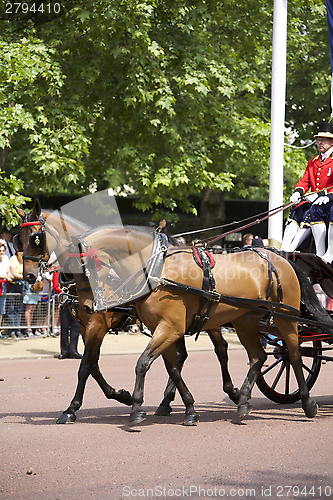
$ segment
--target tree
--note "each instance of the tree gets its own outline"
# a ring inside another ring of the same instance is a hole
[[[142,210],[176,212],[178,207],[196,213],[187,195],[212,190],[237,196],[260,198],[267,196],[269,163],[272,4],[259,0],[249,0],[245,5],[229,0],[223,2],[182,0],[164,1],[81,0],[67,3],[57,15],[45,16],[29,12],[28,17],[16,16],[4,21],[0,68],[6,77],[1,89],[6,97],[7,106],[2,117],[8,123],[1,147],[10,147],[6,167],[24,179],[26,188],[33,193],[37,185],[46,192],[64,189],[82,192],[94,188],[133,186],[140,197],[137,204]],[[323,60],[329,62],[325,8],[319,0],[303,1],[289,6],[287,123],[297,144],[309,137],[309,122],[320,121],[328,110],[329,78]],[[288,149],[286,165],[287,192],[294,183],[294,171],[304,167],[305,152]],[[312,71],[306,71],[308,60]],[[311,109],[304,104],[311,100]]]

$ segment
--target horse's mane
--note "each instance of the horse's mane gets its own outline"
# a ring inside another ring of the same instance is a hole
[[[81,221],[77,219],[58,210],[44,209],[42,209],[42,215],[46,215],[47,214],[49,216],[53,214],[58,213],[59,215],[59,219],[61,216],[64,220],[64,221],[75,226],[82,227],[83,232],[87,232],[91,229],[88,225]]]
[[[94,228],[90,228],[85,232],[81,235],[81,239],[89,236],[96,232],[96,230],[107,230],[111,229],[118,230],[127,230],[132,231],[130,230],[141,232],[141,233],[150,235],[153,239],[154,234],[149,227],[145,226],[127,225],[104,225]],[[181,246],[180,242],[176,238],[167,235],[168,240],[172,246]]]

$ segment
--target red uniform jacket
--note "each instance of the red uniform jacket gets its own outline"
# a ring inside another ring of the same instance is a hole
[[[317,155],[308,162],[307,167],[303,176],[301,180],[296,184],[295,189],[299,188],[303,189],[303,195],[309,190],[309,188],[313,191],[319,191],[327,188],[327,193],[333,193],[333,160],[330,155],[322,164],[320,155]]]

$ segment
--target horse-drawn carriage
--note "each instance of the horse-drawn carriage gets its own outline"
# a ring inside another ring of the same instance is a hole
[[[264,395],[273,401],[279,403],[295,403],[299,398],[299,393],[290,368],[290,361],[287,348],[274,324],[260,322],[259,333],[266,350],[268,356],[266,364],[261,371],[257,381],[257,386]],[[333,361],[333,357],[325,354],[332,350],[332,335],[327,332],[325,322],[313,321],[312,315],[303,309],[304,321],[299,323],[298,329],[300,350],[302,358],[303,370],[306,376],[306,382],[309,389],[313,387],[319,375],[322,361]],[[294,263],[301,269],[313,284],[319,284],[327,296],[333,299],[333,268],[313,253],[294,252],[289,254],[285,252],[284,257]]]
[[[181,369],[186,357],[184,334],[199,334],[203,329],[210,335],[221,367],[224,390],[237,405],[239,418],[247,415],[251,408],[249,401],[254,382],[270,400],[282,403],[294,402],[300,399],[306,416],[312,418],[317,414],[317,404],[309,398],[309,391],[318,377],[322,360],[333,359],[324,355],[333,338],[333,319],[320,305],[312,286],[318,282],[327,294],[333,298],[333,270],[315,255],[298,253],[284,254],[273,249],[249,249],[211,255],[200,244],[179,246],[160,232],[116,225],[87,230],[87,226],[60,212],[54,217],[49,211],[42,211],[38,201],[30,213],[18,210],[23,219],[21,241],[24,254],[24,278],[33,283],[54,250],[61,264],[65,297],[72,297],[75,313],[82,323],[82,334],[85,345],[85,352],[80,366],[77,389],[71,404],[58,419],[58,423],[73,422],[82,403],[85,384],[89,375],[93,376],[107,397],[132,406],[130,425],[136,425],[146,417],[142,410],[144,377],[151,364],[161,354],[170,378],[164,398],[158,410],[158,414],[168,414],[171,410],[170,403],[177,387],[186,408],[184,425],[195,425],[198,418],[193,406],[194,401],[181,376]],[[132,396],[125,390],[117,391],[107,384],[99,370],[98,363],[100,346],[107,331],[133,315],[133,308],[141,320],[153,333],[145,350],[137,362],[135,387]],[[228,369],[227,344],[221,335],[221,326],[231,324],[249,355],[250,367],[240,391],[233,386]],[[293,380],[291,366],[295,375]]]

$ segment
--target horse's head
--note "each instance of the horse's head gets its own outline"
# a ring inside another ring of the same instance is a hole
[[[46,268],[49,257],[46,241],[45,222],[39,201],[35,199],[33,210],[27,213],[16,207],[18,213],[22,219],[22,231],[20,236],[16,236],[14,243],[17,249],[23,250],[23,277],[27,282],[31,284],[35,283],[42,270]]]

